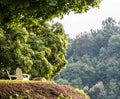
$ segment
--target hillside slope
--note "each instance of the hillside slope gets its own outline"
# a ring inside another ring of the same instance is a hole
[[[29,82],[23,82],[25,83],[21,82],[9,81],[6,83],[2,82],[1,84],[0,82],[0,99],[11,99],[10,97],[12,97],[12,99],[23,99],[23,98],[26,99],[89,99],[89,97],[85,97],[87,96],[85,94],[81,94],[71,87],[63,85],[61,85],[45,82],[31,82],[33,83]]]

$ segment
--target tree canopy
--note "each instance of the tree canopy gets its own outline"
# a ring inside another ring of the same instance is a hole
[[[12,29],[5,31],[1,29],[0,32],[0,55],[0,62],[1,72],[3,69],[7,69],[12,71],[12,73],[18,67],[20,67],[24,72],[29,73],[30,73],[32,77],[40,76],[49,79],[53,78],[56,74],[57,74],[65,67],[67,62],[66,61],[65,56],[67,44],[67,38],[64,32],[63,26],[59,23],[56,23],[51,26],[48,24],[46,24],[42,25],[38,24],[38,27],[33,27],[31,32],[30,34],[26,28],[24,28],[16,27]]]
[[[61,24],[57,23],[53,25],[50,25],[45,21],[53,19],[55,17],[61,17],[65,14],[69,14],[70,11],[74,11],[76,13],[81,13],[86,11],[93,7],[98,7],[99,4],[101,0],[0,0],[0,53],[0,65],[1,69],[0,74],[3,69],[15,70],[17,67],[21,67],[24,72],[29,73],[33,76],[31,77],[41,76],[50,79],[52,78],[66,66],[66,61],[65,57],[67,44],[67,38],[64,31],[63,27]]]
[[[25,23],[29,21],[30,23],[31,18],[36,19],[44,20],[51,19],[55,17],[64,16],[62,15],[67,14],[71,11],[74,11],[76,13],[80,13],[88,10],[92,7],[98,7],[99,4],[101,0],[0,0],[0,22],[1,26],[6,25],[9,27],[10,23],[16,22],[20,24],[23,24],[23,22]]]

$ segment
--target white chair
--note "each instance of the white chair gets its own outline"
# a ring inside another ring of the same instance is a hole
[[[16,69],[16,74],[14,75],[9,75],[11,74],[7,71],[8,76],[11,81],[13,79],[11,78],[16,78],[16,80],[29,80],[30,78],[30,74],[23,74],[21,69],[19,68]]]

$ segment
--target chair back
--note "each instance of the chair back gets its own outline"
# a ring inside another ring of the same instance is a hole
[[[16,74],[15,75],[17,76],[17,80],[23,80],[23,77],[22,70],[19,68],[16,69]]]

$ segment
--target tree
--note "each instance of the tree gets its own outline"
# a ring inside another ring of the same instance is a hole
[[[1,50],[0,57],[1,57],[0,61],[0,65],[1,69],[5,69],[6,68],[10,70],[14,69],[19,66],[23,69],[23,71],[31,73],[32,77],[38,76],[42,76],[48,78],[46,79],[52,78],[66,66],[65,52],[66,48],[66,39],[67,39],[64,33],[64,30],[61,24],[57,23],[51,26],[45,23],[46,21],[54,18],[55,17],[61,17],[65,14],[69,14],[70,11],[74,11],[76,13],[80,13],[84,12],[88,10],[92,7],[97,7],[101,0],[70,0],[16,0],[0,0],[0,45],[0,52]]]
[[[108,84],[108,90],[109,88],[108,97],[106,98],[111,99],[116,99],[114,98],[119,99],[118,96],[119,98],[118,94],[119,95],[118,91],[119,93],[119,87],[117,86],[118,82],[117,83],[116,79],[111,79],[109,83]]]
[[[13,29],[5,31],[4,32],[1,28],[0,35],[1,39],[0,40],[0,52],[1,50],[0,57],[1,57],[0,61],[1,65],[0,64],[1,70],[6,69],[12,70],[12,72],[18,67],[20,67],[24,72],[29,73],[30,73],[32,77],[41,76],[46,78],[47,79],[51,79],[63,69],[66,65],[66,61],[65,57],[67,44],[67,39],[62,25],[58,23],[56,23],[51,26],[48,24],[40,25],[39,23],[36,27],[32,27],[31,33],[30,33],[24,28],[17,27]]]
[[[62,84],[66,85],[70,85],[70,83],[66,80],[62,79],[59,79],[55,82],[59,84],[60,84],[64,85]]]
[[[109,40],[108,43],[108,47],[109,53],[110,55],[115,53],[118,52],[117,54],[119,54],[120,44],[120,34],[116,34],[118,35],[112,35]],[[117,55],[116,54],[116,56],[117,56]]]
[[[7,27],[11,24],[10,23],[18,22],[16,23],[25,23],[29,21],[30,23],[31,18],[36,19],[44,20],[51,19],[54,17],[63,16],[64,14],[68,14],[71,11],[75,11],[75,13],[80,13],[88,10],[92,7],[98,7],[99,4],[101,0],[16,0],[0,0],[0,22],[1,26],[2,26],[6,25]]]
[[[104,85],[102,81],[101,81],[97,83],[93,86],[93,87],[89,89],[90,95],[91,98],[94,99],[106,99],[106,91],[104,87]]]
[[[68,47],[67,52],[67,56],[66,56],[68,60],[69,57],[70,59],[72,55],[74,61],[75,62],[81,58],[83,56],[85,55],[83,54],[90,55],[92,57],[96,56],[98,53],[98,45],[96,44],[92,35],[85,34],[83,35],[80,37],[79,37],[72,42]]]

